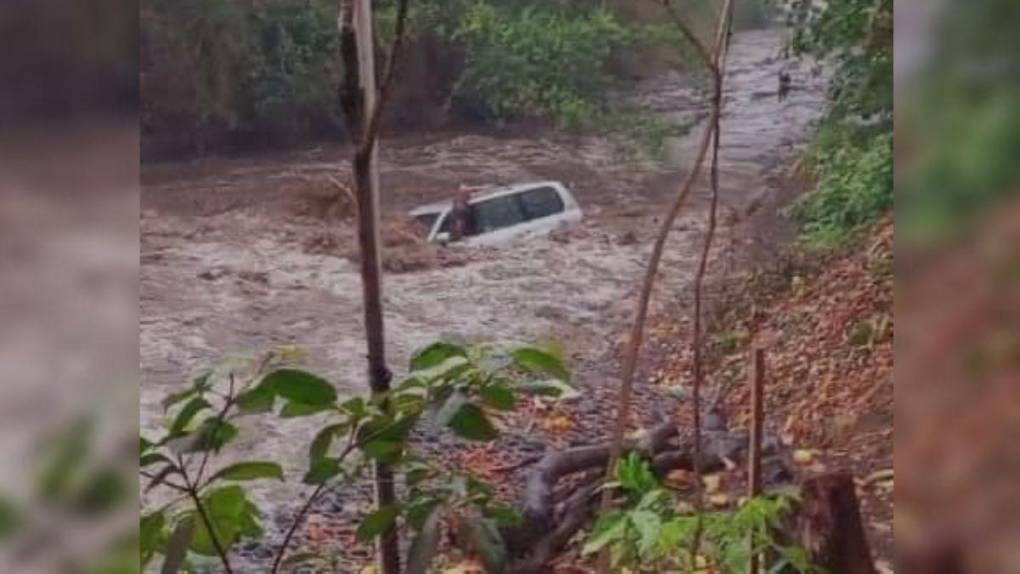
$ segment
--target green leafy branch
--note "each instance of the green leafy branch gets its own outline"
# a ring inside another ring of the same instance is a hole
[[[164,555],[164,571],[174,572],[186,565],[188,553],[219,558],[226,572],[232,572],[229,551],[240,538],[257,538],[263,534],[259,521],[261,513],[237,482],[261,479],[285,480],[281,465],[274,461],[247,461],[226,466],[206,476],[207,462],[238,436],[236,417],[273,413],[283,418],[329,415],[328,423],[316,432],[308,446],[308,468],[301,481],[315,488],[293,519],[273,560],[271,571],[319,558],[306,553],[286,557],[289,546],[311,508],[327,491],[356,479],[373,460],[391,464],[403,474],[407,492],[402,501],[378,508],[364,518],[356,532],[358,540],[367,541],[392,527],[400,518],[417,533],[408,557],[408,572],[424,572],[437,550],[442,517],[472,517],[456,521],[465,529],[464,536],[494,572],[506,565],[507,552],[498,530],[521,519],[514,510],[498,502],[490,485],[466,473],[410,453],[410,436],[423,420],[463,440],[487,442],[499,437],[499,430],[489,413],[514,410],[520,394],[558,397],[571,392],[569,371],[555,352],[531,346],[499,347],[491,345],[465,346],[440,341],[424,348],[412,357],[409,373],[390,392],[369,398],[357,397],[340,400],[332,383],[289,365],[293,352],[269,353],[256,363],[247,384],[238,385],[234,372],[227,374],[225,392],[214,389],[214,372],[201,375],[187,388],[168,396],[162,404],[174,414],[166,422],[167,431],[158,441],[141,440],[140,461],[142,475],[148,479],[147,491],[161,486],[181,496],[142,518],[142,561],[147,564],[157,552]],[[182,511],[172,512],[183,500],[189,503]]]

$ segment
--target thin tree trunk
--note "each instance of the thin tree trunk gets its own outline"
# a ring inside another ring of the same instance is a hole
[[[702,311],[704,279],[716,231],[719,197],[719,155],[721,136],[721,121],[724,98],[723,92],[732,16],[732,0],[726,0],[719,13],[719,21],[713,54],[713,121],[712,156],[710,162],[710,178],[711,200],[705,239],[694,283],[694,331],[692,341],[693,370],[692,401],[695,460],[694,470],[695,484],[695,499],[694,504],[698,518],[691,549],[691,556],[699,556],[702,533],[703,490],[701,461],[702,425],[701,390],[703,386],[703,370]]]
[[[762,448],[764,389],[765,366],[764,349],[756,347],[752,350],[749,382],[750,386],[751,406],[751,423],[748,460],[748,498],[758,497],[762,491]],[[760,558],[756,550],[756,537],[759,533],[752,531],[749,535],[749,549],[748,574],[759,574],[759,566]]]
[[[641,348],[650,300],[665,244],[676,218],[684,205],[698,176],[712,142],[716,142],[714,155],[717,161],[718,147],[718,132],[721,116],[723,72],[731,20],[732,0],[725,0],[720,14],[714,48],[712,55],[690,31],[683,20],[670,6],[665,5],[675,23],[697,50],[713,79],[712,111],[692,166],[661,226],[648,263],[637,305],[637,309],[626,349],[615,423],[611,440],[610,458],[606,468],[607,480],[612,480],[615,465],[621,454],[624,435],[629,424],[633,383]],[[701,460],[700,381],[700,282],[696,291],[696,325],[693,345],[695,349],[694,416],[694,463],[696,478],[696,505],[700,517],[701,497],[700,464]],[[603,489],[599,513],[604,514],[611,510],[613,494],[611,489]],[[608,574],[610,558],[608,548],[599,553],[597,569],[600,574]],[[713,208],[710,235],[714,230],[715,202]],[[698,546],[699,532],[695,537],[694,547]]]
[[[394,61],[401,43],[407,0],[402,0],[398,14],[398,35],[388,61],[382,89],[377,90],[375,69],[372,7],[370,0],[341,0],[339,22],[344,80],[340,90],[340,98],[352,139],[356,144],[352,165],[357,201],[358,229],[367,349],[369,383],[373,395],[381,395],[389,391],[391,375],[386,363],[384,322],[382,308],[381,246],[379,224],[379,181],[377,165],[377,136],[382,108],[392,75]],[[392,526],[377,538],[378,567],[381,574],[400,574],[399,540],[396,528]],[[396,502],[393,471],[389,464],[376,461],[374,465],[376,507],[390,506]]]

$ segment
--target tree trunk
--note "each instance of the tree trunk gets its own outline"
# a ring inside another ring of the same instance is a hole
[[[848,472],[835,472],[805,479],[801,489],[802,500],[797,518],[796,529],[800,544],[810,553],[813,563],[834,574],[877,574],[866,536],[852,474]]]
[[[354,51],[343,54],[346,71],[346,93],[342,92],[341,98],[347,97],[344,107],[354,140],[370,145],[358,145],[352,165],[358,206],[358,238],[361,257],[361,272],[368,357],[368,371],[370,387],[374,396],[389,391],[391,374],[386,364],[384,326],[382,307],[381,247],[379,228],[377,149],[375,141],[376,118],[367,116],[376,113],[377,93],[375,69],[372,8],[370,0],[353,0],[344,4],[352,12],[347,15],[341,13],[341,33],[343,49]],[[399,574],[400,567],[398,534],[394,525],[377,538],[378,567],[382,574]],[[396,501],[392,467],[377,460],[374,465],[377,508],[392,505]],[[348,34],[352,31],[354,37],[352,43]],[[348,25],[354,30],[344,30]]]

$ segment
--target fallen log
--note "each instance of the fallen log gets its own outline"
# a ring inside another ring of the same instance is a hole
[[[517,559],[511,571],[518,574],[540,573],[545,566],[593,516],[597,502],[594,495],[599,491],[610,456],[610,443],[578,447],[546,454],[528,475],[521,505],[522,524],[502,531],[510,554]],[[624,444],[624,453],[637,452],[651,463],[653,471],[662,478],[675,469],[694,470],[694,451],[692,438],[681,435],[674,421],[664,421],[639,437]],[[702,468],[708,472],[720,470],[744,458],[748,445],[747,431],[726,431],[723,422],[702,433]],[[792,464],[788,450],[773,436],[765,444],[764,483],[771,485],[787,483],[793,479]],[[595,473],[572,486],[569,494],[557,496],[557,487],[564,479],[582,472]]]

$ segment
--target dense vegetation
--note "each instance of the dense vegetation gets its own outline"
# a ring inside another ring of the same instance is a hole
[[[222,133],[272,134],[280,136],[311,131],[317,126],[340,126],[334,99],[337,74],[334,63],[337,41],[334,3],[322,0],[299,3],[271,2],[246,5],[234,0],[147,0],[142,6],[142,100],[141,119],[143,135],[175,134],[189,139],[186,144],[201,152],[211,137]]]
[[[893,200],[893,152],[892,135],[893,95],[893,0],[835,0],[820,6],[801,0],[793,0],[788,7],[789,22],[794,32],[791,47],[798,54],[832,59],[837,66],[830,87],[830,106],[822,128],[808,156],[807,166],[817,182],[817,189],[794,206],[793,213],[802,225],[805,239],[815,246],[834,246],[849,240],[864,226],[876,220],[892,208]]]
[[[655,140],[663,135],[663,127],[635,120],[633,112],[606,109],[605,95],[614,80],[613,65],[620,53],[669,45],[657,55],[672,54],[682,63],[684,41],[672,26],[640,23],[603,1],[552,2],[535,0],[422,0],[411,3],[411,46],[402,63],[402,76],[390,114],[391,120],[413,127],[452,119],[477,123],[540,119],[566,129],[631,127],[635,137]],[[335,96],[338,79],[336,9],[334,0],[144,0],[142,10],[142,122],[144,141],[172,140],[178,151],[204,152],[205,148],[239,142],[278,145],[305,138],[343,133]],[[747,0],[738,14],[746,25],[760,25],[767,20],[763,1]],[[379,2],[379,35],[385,42],[393,32],[394,2]]]

